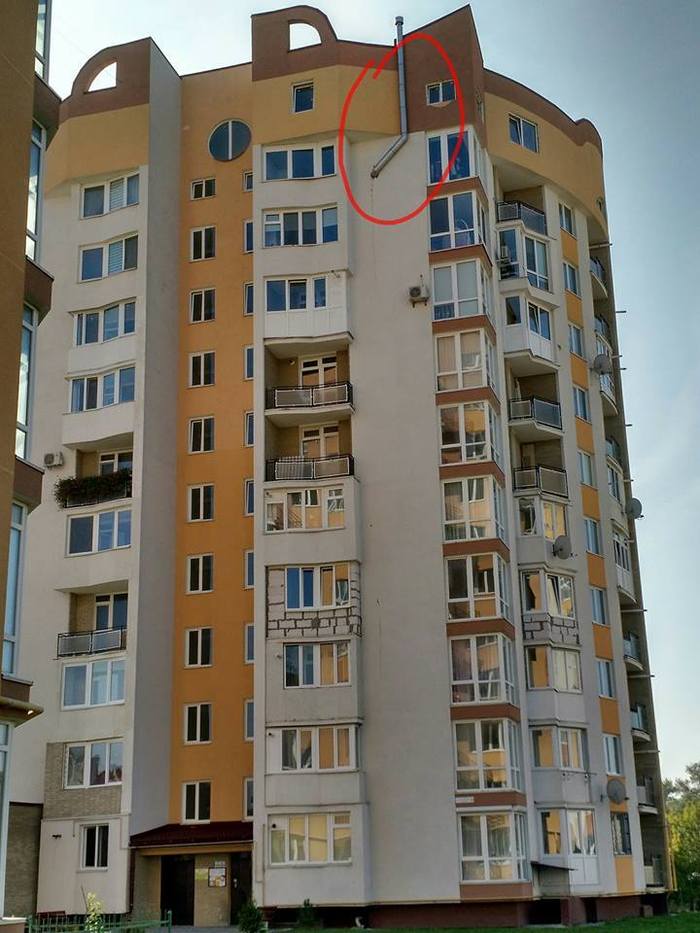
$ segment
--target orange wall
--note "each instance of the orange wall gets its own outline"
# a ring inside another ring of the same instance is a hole
[[[178,475],[173,696],[171,820],[180,821],[183,781],[212,780],[211,820],[240,820],[243,815],[243,779],[253,774],[253,747],[243,739],[244,699],[253,697],[253,666],[244,662],[244,625],[253,621],[253,593],[244,588],[244,551],[253,547],[253,519],[244,515],[244,480],[253,477],[253,451],[244,445],[244,413],[253,409],[253,381],[243,381],[243,347],[253,343],[253,317],[243,315],[243,284],[253,280],[252,255],[243,253],[243,223],[252,217],[252,194],[242,191],[242,173],[252,169],[252,147],[233,162],[217,162],[208,153],[208,134],[221,121],[234,117],[249,123],[252,99],[250,65],[185,77],[182,82],[181,252]],[[209,701],[212,705],[212,743],[184,746],[184,703]],[[213,667],[205,669],[184,668],[185,629],[207,625],[213,629]],[[214,590],[211,594],[185,595],[187,554],[214,553]],[[207,482],[215,483],[215,516],[212,522],[189,524],[186,519],[187,486]],[[215,415],[215,452],[191,455],[187,451],[189,418],[201,415]],[[188,388],[188,354],[202,350],[216,350],[216,383],[213,387]],[[189,263],[189,229],[212,224],[216,226],[216,259]],[[207,323],[189,324],[189,291],[205,287],[216,288],[216,320]],[[216,197],[195,201],[190,200],[190,181],[204,177],[216,178]]]

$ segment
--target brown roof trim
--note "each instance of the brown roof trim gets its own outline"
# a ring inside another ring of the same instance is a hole
[[[467,259],[479,259],[483,262],[487,263],[489,269],[493,266],[493,262],[489,254],[482,243],[471,245],[470,246],[458,247],[442,250],[431,251],[427,254],[430,265],[451,262]]]
[[[25,258],[24,301],[37,310],[40,321],[47,314],[51,306],[53,278],[48,272],[28,257]]]
[[[150,61],[152,48],[156,47],[152,39],[144,38],[132,42],[105,48],[94,55],[85,63],[74,80],[70,95],[62,102],[60,110],[60,123],[72,117],[118,109],[148,103],[150,95]],[[92,91],[87,90],[101,71],[115,62],[117,67],[116,83],[114,87]]]
[[[490,319],[485,315],[473,315],[473,316],[450,318],[432,322],[432,327],[433,333],[437,333],[473,331],[484,328],[488,331],[494,343],[498,342],[495,328]]]
[[[30,511],[40,504],[42,496],[42,490],[43,470],[37,466],[25,460],[15,456],[15,463],[13,493],[15,498],[24,503]]]
[[[455,798],[457,807],[464,806],[471,808],[480,807],[503,806],[510,807],[527,805],[527,798],[525,794],[519,791],[510,789],[496,789],[489,791],[472,791],[464,790],[456,793]]]
[[[171,823],[132,835],[130,839],[130,847],[137,848],[194,845],[205,845],[251,841],[253,837],[253,824],[249,821],[219,821],[201,824],[181,824]]]
[[[441,465],[439,469],[439,475],[440,479],[450,479],[464,477],[474,477],[486,475],[492,475],[497,479],[501,486],[505,486],[505,475],[498,465],[492,461],[479,461],[475,463],[468,463]]]
[[[533,897],[533,887],[531,883],[525,882],[515,882],[511,883],[460,884],[460,898],[462,902],[483,901],[519,901]]]
[[[489,69],[484,69],[485,91],[507,100],[541,117],[564,133],[579,146],[589,142],[596,147],[602,155],[602,143],[600,135],[592,122],[585,118],[575,121],[551,101],[519,82]]]
[[[450,194],[465,193],[471,191],[475,191],[485,209],[488,210],[489,202],[488,196],[479,177],[474,176],[462,179],[448,180],[444,182],[437,197]],[[434,189],[436,185],[428,185],[425,193],[429,196]]]
[[[35,74],[34,79],[33,117],[45,129],[47,136],[47,146],[59,126],[59,114],[61,101],[60,97],[39,75]]]
[[[490,403],[496,411],[500,414],[501,408],[500,400],[493,390],[490,386],[483,386],[467,389],[446,390],[435,393],[435,398],[436,406],[440,406],[481,401],[486,401]]]
[[[504,560],[509,561],[510,557],[510,551],[508,547],[501,539],[493,538],[485,538],[472,540],[451,542],[443,544],[443,557],[455,557],[473,555],[482,555],[494,553],[498,553]]]
[[[503,618],[495,618],[488,620],[481,619],[475,620],[466,620],[448,621],[446,624],[446,634],[448,639],[456,637],[476,635],[495,634],[500,633],[513,640],[515,633],[515,627],[511,622]]]
[[[450,706],[450,717],[452,721],[489,719],[496,718],[504,718],[513,720],[519,722],[521,718],[521,712],[519,708],[509,703],[476,703],[476,704],[465,706]]]

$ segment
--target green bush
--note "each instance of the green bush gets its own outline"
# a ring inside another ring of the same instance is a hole
[[[72,503],[79,504],[90,504],[113,500],[131,494],[131,470],[123,469],[108,474],[79,477],[68,477],[58,481],[54,488],[54,496],[57,503],[63,509]]]
[[[258,906],[253,898],[244,903],[239,912],[237,920],[241,933],[261,933],[265,928],[265,923],[262,911]]]
[[[298,928],[312,928],[318,925],[318,920],[313,906],[307,897],[298,911],[296,923]]]

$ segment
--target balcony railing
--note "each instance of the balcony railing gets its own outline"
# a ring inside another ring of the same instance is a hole
[[[605,445],[606,449],[606,456],[621,465],[622,463],[622,455],[621,446],[615,438],[611,437],[606,437]]]
[[[629,633],[628,635],[624,636],[623,643],[624,656],[635,661],[640,663],[642,662],[640,641],[638,636],[633,633]]]
[[[266,408],[271,409],[318,407],[342,404],[353,404],[353,388],[351,383],[346,381],[319,386],[302,386],[276,387],[266,390]]]
[[[510,399],[508,403],[509,419],[513,421],[533,420],[546,426],[561,429],[561,408],[559,403],[536,397],[524,399]]]
[[[605,268],[601,262],[595,257],[590,257],[590,272],[604,285],[606,285],[606,275]]]
[[[58,635],[57,657],[92,654],[109,651],[121,650],[126,648],[127,632],[125,628],[97,630],[77,633],[64,633]]]
[[[636,707],[632,707],[630,711],[631,721],[631,729],[647,733],[649,732],[649,727],[646,707],[638,704]]]
[[[497,204],[497,222],[504,222],[516,220],[521,220],[526,228],[542,235],[547,235],[547,230],[546,217],[545,213],[523,202],[517,201],[504,201]]]
[[[321,479],[354,475],[354,458],[350,455],[338,455],[324,458],[308,459],[291,457],[268,460],[266,464],[266,481],[295,481]]]
[[[637,784],[637,790],[638,804],[643,806],[656,807],[656,800],[653,781],[651,778],[647,778],[641,783]]]
[[[611,347],[612,345],[612,337],[610,328],[608,322],[603,318],[597,315],[594,318],[594,329],[596,333],[604,338]]]
[[[567,496],[568,492],[566,472],[561,469],[537,465],[529,468],[519,468],[514,470],[514,487],[516,491],[536,489],[549,493],[561,496]]]
[[[129,498],[132,494],[132,471],[124,469],[110,473],[80,477],[69,477],[58,481],[55,486],[54,493],[56,501],[61,508],[66,508],[93,505],[124,498]]]

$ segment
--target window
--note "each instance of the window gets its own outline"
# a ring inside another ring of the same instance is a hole
[[[95,631],[126,629],[127,625],[128,611],[128,593],[111,593],[95,595]]]
[[[501,438],[500,419],[489,403],[477,402],[441,407],[439,411],[441,439],[441,463],[445,465],[468,462],[476,460],[493,460],[499,464],[501,460]]]
[[[567,810],[567,817],[569,844],[569,854],[573,855],[596,856],[596,842],[594,816],[593,810]]]
[[[538,129],[536,124],[518,116],[513,115],[509,115],[509,135],[511,142],[515,143],[534,152],[539,151]]]
[[[584,359],[583,332],[579,326],[569,323],[569,348],[570,352]]]
[[[305,530],[305,531],[344,527],[344,488],[308,488],[289,492],[265,491],[265,532],[275,532]]]
[[[191,419],[189,423],[189,452],[193,453],[208,452],[214,450],[214,418],[211,416],[199,418]]]
[[[82,377],[71,380],[70,393],[70,412],[75,413],[105,407],[119,403],[130,402],[134,400],[135,394],[135,368],[131,366],[98,376]]]
[[[207,780],[183,784],[183,822],[187,823],[200,822],[209,822],[211,814],[211,783]]]
[[[265,212],[263,220],[263,246],[268,247],[312,245],[338,241],[338,211],[336,206],[301,211]]]
[[[246,316],[254,314],[254,288],[253,283],[244,283],[244,293],[243,312]]]
[[[585,730],[580,729],[549,726],[530,729],[531,734],[534,768],[560,768],[564,770],[584,771],[588,769],[587,739]]]
[[[252,171],[244,171],[242,180],[243,190],[246,192],[251,192],[253,189],[253,182],[254,180]]]
[[[100,215],[138,203],[139,199],[139,175],[135,174],[119,177],[102,184],[84,187],[82,191],[82,217],[86,218]]]
[[[551,340],[551,335],[550,312],[528,301],[528,323],[530,331],[547,340]]]
[[[351,770],[357,767],[356,760],[356,726],[352,725],[286,728],[274,731],[273,737],[276,747],[276,757],[279,762],[279,768],[282,772],[293,771],[332,771]]]
[[[563,266],[564,289],[580,296],[578,272],[578,268],[564,261]]]
[[[605,769],[607,774],[618,775],[623,774],[622,751],[620,737],[617,735],[603,734],[603,742]]]
[[[473,539],[499,537],[505,540],[505,536],[503,490],[492,477],[475,477],[443,482],[443,531],[445,541],[461,541]]]
[[[231,161],[237,158],[245,152],[250,144],[251,134],[249,127],[240,120],[229,120],[221,123],[214,129],[209,138],[209,151],[212,157],[218,161]]]
[[[114,549],[129,547],[131,543],[131,509],[105,511],[90,515],[73,516],[69,519],[68,532],[68,555],[74,555],[85,554]]]
[[[75,708],[117,704],[124,702],[125,660],[103,660],[89,663],[65,665],[63,669],[62,702],[63,708]]]
[[[292,109],[294,113],[306,112],[312,110],[314,106],[314,89],[313,82],[302,83],[292,86]]]
[[[189,371],[189,383],[190,387],[196,387],[209,386],[214,384],[215,376],[215,355],[214,351],[206,351],[201,353],[190,354],[189,360],[190,364]]]
[[[79,313],[74,315],[75,327],[75,345],[80,346],[108,341],[118,337],[134,333],[135,329],[135,301],[131,300],[93,311]]]
[[[138,235],[133,235],[98,246],[82,248],[80,256],[80,280],[84,282],[98,279],[125,271],[136,269],[138,256]]]
[[[211,288],[199,290],[190,292],[190,319],[191,323],[199,323],[214,320],[216,308],[216,294],[215,289]]]
[[[574,384],[573,389],[573,404],[575,416],[586,421],[590,421],[590,415],[588,391]]]
[[[214,484],[204,484],[202,485],[192,486],[188,487],[188,521],[192,522],[209,521],[214,519]]]
[[[292,688],[346,685],[350,683],[349,656],[349,641],[336,641],[332,642],[293,644],[284,644],[284,688]]]
[[[449,102],[455,99],[455,87],[454,82],[452,79],[426,85],[426,100],[428,105],[436,105]]]
[[[508,584],[508,575],[505,563],[498,554],[483,554],[465,557],[447,558],[446,565],[448,604],[448,616],[450,620],[500,617],[508,619],[510,615]]]
[[[518,532],[520,536],[540,535],[549,541],[554,541],[558,537],[567,533],[567,526],[566,507],[561,503],[542,498],[518,497],[517,501],[519,524]],[[535,585],[539,587],[539,581],[535,580]]]
[[[478,882],[524,880],[528,878],[528,859],[526,832],[526,817],[522,812],[502,812],[460,814],[461,870],[461,882]]]
[[[249,380],[254,378],[254,346],[246,346],[244,349],[244,379]]]
[[[335,175],[335,145],[330,143],[325,145],[311,145],[303,148],[293,147],[265,151],[264,156],[265,180],[307,179]]]
[[[254,588],[254,550],[246,550],[244,553],[244,588]]]
[[[251,478],[244,481],[244,515],[254,515],[254,482]]]
[[[495,386],[496,365],[493,346],[484,329],[476,331],[463,332],[436,337],[436,361],[437,391],[446,391],[467,388],[476,388],[487,385]]]
[[[487,702],[514,702],[515,693],[513,643],[502,635],[493,634],[451,639],[450,643],[451,657],[452,703],[458,705]]]
[[[537,288],[549,291],[548,259],[546,243],[528,236],[524,236],[526,273],[530,284]]]
[[[44,169],[44,157],[46,146],[46,130],[38,123],[33,120],[31,132],[27,208],[27,219],[25,243],[25,253],[31,259],[37,261],[39,257],[41,217],[41,210],[43,202],[42,190]]]
[[[205,259],[214,258],[216,251],[216,228],[212,226],[190,230],[190,260],[195,261]]]
[[[612,698],[616,696],[613,661],[598,658],[596,661],[599,697]]]
[[[254,412],[246,412],[244,416],[244,446],[253,446],[255,434],[254,429]]]
[[[216,184],[214,178],[194,180],[191,184],[191,200],[200,199],[213,197],[216,193]]]
[[[629,575],[631,574],[631,557],[629,543],[629,538],[622,532],[613,527],[613,539],[615,562],[618,569]],[[625,584],[631,581],[624,580]]]
[[[31,405],[31,396],[33,385],[33,371],[34,349],[36,329],[38,325],[38,316],[36,311],[28,305],[24,305],[23,310],[19,363],[17,413],[15,440],[15,455],[27,460],[29,448]]]
[[[105,824],[83,825],[82,830],[82,848],[81,868],[86,869],[107,869],[108,865],[109,833],[109,825]]]
[[[427,136],[428,184],[438,183],[450,162],[461,138],[458,132]],[[469,177],[472,173],[470,169],[470,144],[469,133],[465,131],[462,137],[457,155],[448,173],[447,180],[451,181]]]
[[[283,816],[272,816],[269,820],[270,831],[269,846],[271,864],[340,863],[347,863],[351,861],[351,821],[349,812],[329,813],[328,812]]]
[[[617,856],[632,855],[632,848],[629,821],[629,817],[627,813],[619,812],[611,813],[611,826],[613,849],[613,854]]]
[[[516,787],[521,787],[520,770],[520,755],[518,727],[508,720],[481,720],[483,721],[455,722],[456,783],[458,792]]]
[[[184,710],[184,740],[186,744],[207,743],[211,741],[211,704],[207,703],[185,705]]]
[[[285,576],[286,584],[286,609],[292,611],[319,610],[325,608],[349,605],[350,595],[350,572],[348,563],[303,567],[287,567]]]
[[[600,526],[599,522],[589,517],[584,517],[584,523],[586,542],[586,550],[590,553],[597,555],[602,554],[601,545]]]
[[[573,236],[577,235],[576,234],[574,213],[572,209],[566,205],[559,203],[559,216],[561,229]]]
[[[537,571],[529,571],[521,574],[523,612],[530,613],[545,613],[556,618],[575,619],[574,586],[572,577]]]
[[[443,266],[433,266],[432,272],[433,286],[433,320],[441,320],[481,315],[492,316],[490,301],[490,280],[479,260],[469,260]]]
[[[268,279],[265,284],[265,312],[282,312],[325,308],[327,304],[327,284],[325,275],[311,278]]]
[[[254,702],[251,698],[244,701],[244,739],[252,741],[254,737]]]
[[[575,650],[546,646],[531,646],[526,648],[526,661],[527,683],[528,689],[540,689],[551,688],[564,692],[581,692],[581,681],[580,658],[579,653]]]
[[[254,780],[251,776],[244,778],[244,819],[253,819],[254,815]]]
[[[586,452],[579,450],[577,453],[578,459],[580,482],[585,485],[596,488],[594,462],[592,455]]]
[[[19,618],[19,603],[22,581],[23,533],[27,513],[25,507],[14,501],[11,506],[11,518],[10,535],[7,562],[7,579],[2,652],[2,674],[15,674]]]
[[[487,245],[485,212],[479,200],[472,191],[448,196],[435,198],[430,201],[429,210],[430,233],[429,248],[434,251],[474,245],[481,242]]]
[[[255,655],[255,632],[253,623],[245,624],[244,631],[244,657],[245,663],[253,663]]]
[[[609,624],[608,620],[606,594],[605,590],[595,587],[590,587],[592,610],[592,616],[593,622],[603,625]]]
[[[213,589],[213,568],[214,558],[212,554],[203,554],[205,555],[190,556],[187,560],[187,593],[200,593],[211,592]]]
[[[212,665],[212,628],[198,628],[187,630],[185,634],[185,667],[207,667]]]
[[[252,220],[246,220],[244,223],[244,235],[243,244],[244,242],[243,251],[246,253],[252,253],[254,248],[254,226]]]
[[[557,810],[542,810],[540,815],[544,855],[561,855],[562,851],[562,840],[561,811]]]
[[[108,475],[118,471],[126,470],[131,471],[133,464],[133,451],[127,450],[125,451],[101,453],[99,459],[99,475]]]
[[[120,740],[67,745],[64,779],[65,788],[102,786],[122,783],[123,753],[123,744]]]
[[[622,476],[617,468],[608,463],[606,465],[609,493],[622,507],[624,503],[623,480]]]

